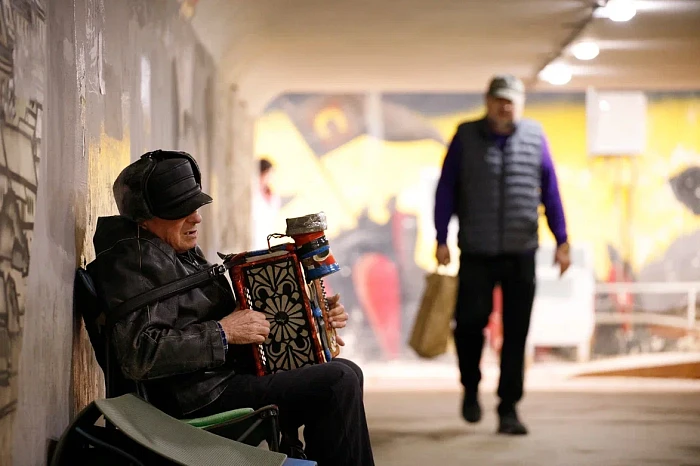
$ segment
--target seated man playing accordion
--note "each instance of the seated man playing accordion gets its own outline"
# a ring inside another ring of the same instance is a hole
[[[251,344],[260,344],[267,339],[271,327],[261,312],[240,308],[227,279],[220,275],[215,281],[144,307],[114,322],[111,332],[112,347],[124,377],[142,382],[152,403],[166,413],[179,418],[204,416],[232,409],[276,404],[280,410],[280,425],[283,432],[292,432],[304,425],[305,454],[320,465],[370,466],[374,464],[363,403],[363,376],[360,368],[352,362],[340,359],[261,376],[257,374],[250,356]],[[197,244],[198,228],[202,218],[197,210],[213,199],[201,191],[201,175],[195,160],[184,152],[156,151],[145,154],[122,171],[112,187],[120,215],[99,218],[93,240],[97,259],[88,267],[98,291],[106,300],[110,309],[139,294],[210,266]],[[336,294],[328,300],[330,323],[335,328],[344,328],[348,317]]]

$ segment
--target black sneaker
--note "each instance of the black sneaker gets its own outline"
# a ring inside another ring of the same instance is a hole
[[[462,414],[465,420],[470,423],[476,423],[480,421],[482,416],[482,410],[477,398],[473,398],[465,396],[463,401]]]
[[[524,435],[528,434],[528,430],[521,422],[518,418],[516,411],[514,409],[501,413],[499,411],[499,423],[498,432],[499,434],[514,435]]]

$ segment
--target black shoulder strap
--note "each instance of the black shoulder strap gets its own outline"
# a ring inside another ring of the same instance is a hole
[[[227,269],[225,265],[218,264],[191,275],[165,284],[159,287],[149,290],[123,302],[107,313],[107,326],[111,327],[115,322],[133,312],[147,305],[157,301],[163,300],[197,287],[205,283],[213,280],[217,277],[226,273]]]

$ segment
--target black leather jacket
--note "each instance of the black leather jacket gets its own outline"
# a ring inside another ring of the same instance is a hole
[[[237,356],[246,348],[233,346],[225,353],[222,337],[216,322],[234,310],[237,302],[225,277],[219,277],[217,281],[145,307],[116,322],[111,334],[112,348],[126,378],[144,383],[149,399],[154,405],[176,417],[182,417],[214,401],[226,387],[226,382],[240,365]],[[187,276],[209,265],[198,247],[178,255],[173,248],[154,235],[121,216],[99,217],[93,241],[97,258],[86,267],[94,280],[97,290],[106,300],[110,308],[138,294],[176,279]]]

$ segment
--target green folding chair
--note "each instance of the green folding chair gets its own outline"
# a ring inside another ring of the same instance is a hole
[[[199,466],[316,466],[315,462],[292,459],[281,453],[259,448],[231,440],[167,415],[134,394],[126,394],[117,397],[97,400],[91,403],[77,416],[58,441],[48,466],[65,466],[77,464],[88,464],[98,466],[164,466],[168,465]],[[116,428],[111,428],[97,425],[102,417]]]

